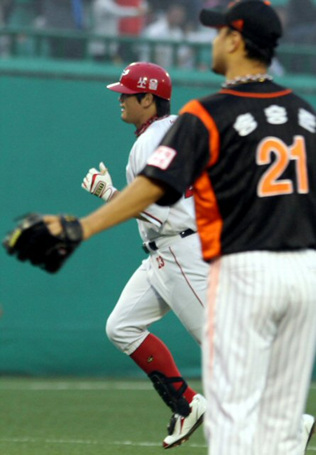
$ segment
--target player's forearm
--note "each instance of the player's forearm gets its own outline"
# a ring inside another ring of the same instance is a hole
[[[146,217],[142,216],[142,213],[141,213],[137,215],[136,214],[136,218],[139,220],[148,222],[148,218],[144,218]],[[111,199],[111,201],[115,198],[119,196],[120,193],[121,195],[121,191],[117,190],[116,190],[113,194],[109,200],[110,201]]]
[[[164,193],[163,187],[159,184],[143,176],[139,176],[127,187],[107,204],[101,207],[101,208],[80,220],[83,228],[84,239],[87,239],[100,232],[137,216],[146,208],[151,204],[157,201]]]

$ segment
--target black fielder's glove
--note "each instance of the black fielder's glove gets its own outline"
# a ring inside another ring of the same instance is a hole
[[[32,213],[21,218],[18,224],[5,238],[2,243],[4,247],[9,255],[15,255],[18,260],[23,261],[29,261],[35,266],[37,266],[50,273],[56,273],[64,264],[64,263],[80,244],[83,237],[82,228],[78,219],[69,215],[60,215],[60,220],[62,228],[62,232],[57,236],[52,235],[43,219],[43,215],[36,213]]]

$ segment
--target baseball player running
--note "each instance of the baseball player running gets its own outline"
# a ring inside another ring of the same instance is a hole
[[[197,342],[201,342],[208,265],[202,261],[199,238],[196,232],[196,227],[192,192],[189,188],[183,197],[172,207],[163,207],[153,204],[138,216],[137,222],[144,249],[148,255],[127,283],[113,311],[107,321],[106,330],[109,339],[123,352],[131,357],[134,361],[151,379],[158,393],[173,412],[168,429],[168,434],[163,443],[163,448],[169,448],[179,445],[188,438],[202,422],[205,406],[205,398],[189,387],[181,375],[169,350],[165,344],[148,330],[152,323],[163,318],[171,309]],[[137,139],[130,152],[126,172],[128,183],[131,183],[142,169],[166,132],[176,120],[176,116],[170,114],[171,80],[168,73],[160,66],[144,62],[137,62],[125,67],[119,82],[106,86],[111,90],[120,94],[121,117],[124,122],[135,125]],[[104,164],[100,162],[100,169],[91,168],[85,178],[81,187],[106,201],[116,197],[119,193],[112,183],[111,177]]]

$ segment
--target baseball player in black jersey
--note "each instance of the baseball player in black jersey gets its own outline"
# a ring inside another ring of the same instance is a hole
[[[314,417],[302,427],[301,417],[306,401],[315,353],[316,325],[316,113],[310,105],[291,91],[274,83],[267,72],[282,32],[280,20],[269,4],[260,0],[234,2],[226,11],[202,10],[200,18],[203,25],[217,28],[218,33],[213,43],[212,70],[225,76],[226,82],[218,93],[187,104],[138,177],[112,202],[80,220],[85,239],[137,215],[154,201],[163,206],[176,202],[187,187],[193,184],[197,222],[205,261],[210,263],[208,304],[203,342],[203,371],[207,408],[205,425],[210,455],[297,455],[303,453],[315,426]],[[57,216],[48,216],[46,220],[52,233],[56,234],[61,230]]]

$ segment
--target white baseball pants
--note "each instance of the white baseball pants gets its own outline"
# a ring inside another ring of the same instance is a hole
[[[193,234],[184,238],[180,237],[170,245],[166,246],[152,253],[142,263],[132,276],[126,285],[113,311],[107,321],[106,327],[107,337],[121,350],[129,356],[135,351],[149,334],[148,327],[153,323],[159,320],[171,310],[175,313],[184,326],[197,342],[201,342],[202,329],[204,322],[204,311],[206,296],[208,265],[202,261],[201,256],[200,243],[198,234]]]

